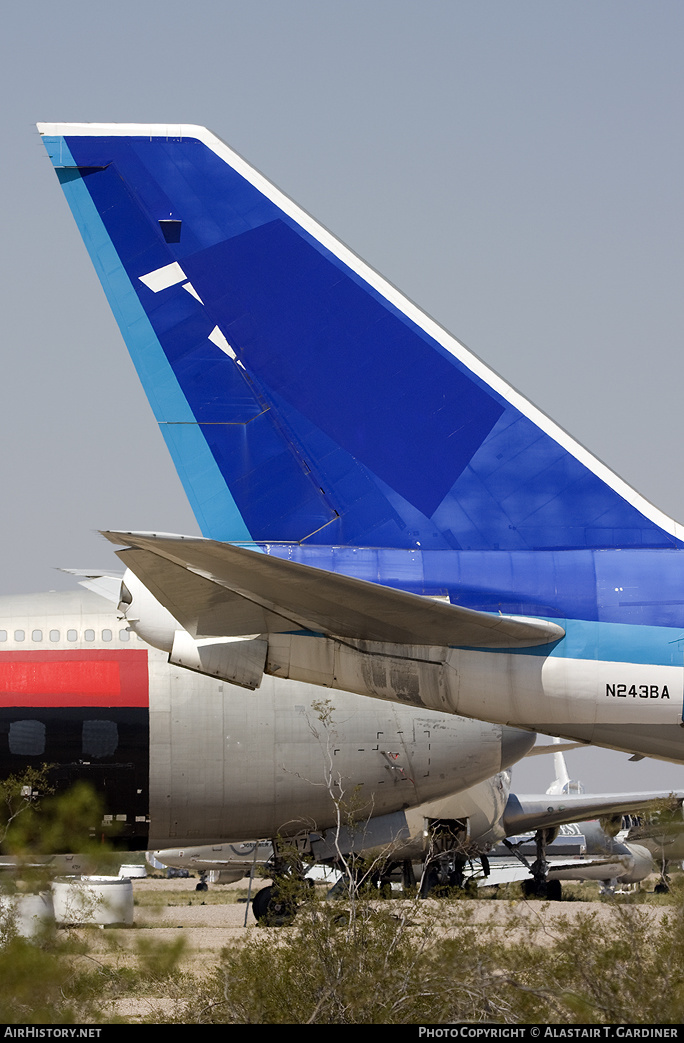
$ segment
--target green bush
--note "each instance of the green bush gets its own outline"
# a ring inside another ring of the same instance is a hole
[[[556,921],[552,927],[511,914],[507,924],[474,922],[474,904],[410,903],[327,903],[312,899],[291,928],[249,932],[244,943],[223,950],[220,962],[175,1020],[199,1023],[297,1024],[387,1024],[468,1022],[545,1023],[680,1023],[684,1015],[684,913],[676,906],[659,921],[651,909],[620,904]]]

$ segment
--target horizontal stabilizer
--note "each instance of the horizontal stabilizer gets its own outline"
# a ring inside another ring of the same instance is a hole
[[[78,578],[79,585],[95,593],[116,605],[120,599],[120,590],[123,573],[114,573],[110,571],[60,568],[60,571]]]
[[[199,576],[184,566],[148,550],[128,549],[117,554],[154,596],[193,637],[233,637],[290,630],[301,625],[298,621],[269,612],[261,606],[210,579]]]
[[[541,620],[491,614],[467,609],[351,577],[321,570],[228,544],[178,536],[134,533],[104,532],[111,542],[131,548],[116,553],[194,638],[239,636],[247,634],[286,633],[296,629],[343,638],[408,645],[461,646],[488,648],[531,647],[559,640],[565,633],[559,625]]]
[[[557,754],[580,748],[586,748],[589,742],[566,742],[564,743],[545,744],[543,745],[537,744],[524,756],[528,757],[537,756],[550,753]]]

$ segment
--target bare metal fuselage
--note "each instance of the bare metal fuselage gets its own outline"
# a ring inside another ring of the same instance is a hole
[[[59,786],[84,778],[105,794],[107,815],[119,821],[123,836],[131,846],[152,847],[207,844],[325,829],[335,824],[340,806],[365,817],[389,815],[468,787],[491,776],[526,752],[535,736],[502,727],[338,692],[327,695],[312,685],[267,677],[257,693],[168,664],[167,656],[138,640],[111,604],[89,591],[0,597],[0,714],[5,774],[20,772],[26,766],[48,763]]]

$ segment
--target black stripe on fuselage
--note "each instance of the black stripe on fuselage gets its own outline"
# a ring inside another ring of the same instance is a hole
[[[0,778],[21,774],[28,768],[49,765],[48,780],[58,793],[81,781],[89,782],[104,801],[105,814],[118,820],[117,842],[132,849],[145,847],[148,830],[149,796],[149,712],[147,708],[79,707],[14,707],[0,708]]]

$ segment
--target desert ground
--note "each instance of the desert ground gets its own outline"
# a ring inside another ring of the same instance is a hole
[[[149,877],[133,880],[136,919],[132,927],[87,928],[80,932],[87,942],[90,960],[121,966],[135,962],[137,946],[141,938],[158,943],[176,942],[181,936],[185,943],[180,969],[199,975],[210,972],[217,963],[223,948],[247,940],[252,932],[271,932],[276,945],[279,934],[289,928],[259,928],[246,901],[246,881],[225,885],[210,885],[208,892],[195,891],[197,879],[164,879]],[[595,901],[596,885],[583,885],[592,887],[593,901],[583,901],[573,894],[569,901],[551,902],[515,898],[477,899],[460,902],[425,901],[411,904],[410,915],[419,920],[422,912],[436,912],[437,930],[456,934],[465,915],[469,924],[487,924],[506,933],[506,938],[533,937],[538,946],[557,936],[562,920],[570,920],[587,913],[595,914],[598,925],[615,913],[610,903]],[[151,994],[145,998],[116,1000],[112,1004],[112,1013],[130,1022],[148,1019],[152,1011],[161,1010],[172,1017],[180,1002],[172,996]],[[647,912],[655,918],[674,911],[671,905],[652,905]],[[641,886],[651,892],[656,878]],[[257,880],[255,890],[270,881]]]

